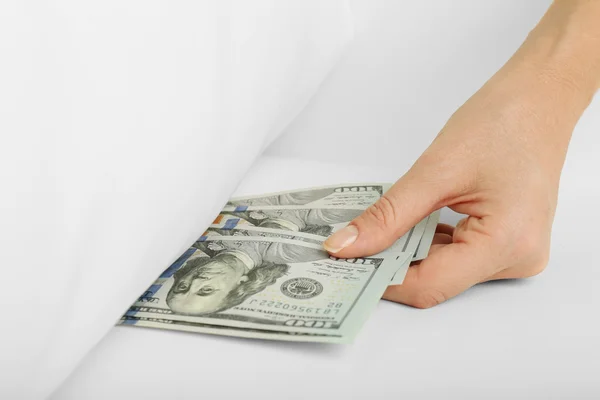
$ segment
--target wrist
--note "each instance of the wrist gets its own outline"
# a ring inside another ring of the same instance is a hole
[[[600,25],[598,21],[600,17],[600,1],[562,0],[556,0],[552,5],[536,27],[532,30],[514,58],[530,65],[538,71],[539,78],[558,89],[573,93],[576,102],[585,109],[600,86]]]

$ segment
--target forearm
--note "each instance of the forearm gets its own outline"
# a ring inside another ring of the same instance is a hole
[[[600,86],[600,0],[555,0],[538,24],[530,33],[522,45],[513,56],[489,82],[486,86],[506,86],[513,96],[516,88],[521,92],[539,96],[539,98],[531,99],[537,106],[558,102],[578,117],[587,106]]]
[[[521,127],[518,133],[524,142],[535,143],[545,143],[542,157],[545,163],[552,164],[556,174],[560,173],[573,128],[589,104],[600,84],[600,0],[583,1],[575,0],[556,0],[510,60],[486,83],[477,96],[478,102],[470,102],[469,108],[473,108],[472,115],[478,115],[485,109],[490,107],[502,110],[501,119],[522,120]]]
[[[547,12],[536,27],[532,31],[516,56],[521,57],[534,64],[542,71],[546,72],[549,76],[571,86],[589,100],[600,86],[600,0],[555,0]]]

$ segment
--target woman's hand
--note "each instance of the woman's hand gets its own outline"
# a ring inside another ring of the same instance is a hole
[[[431,145],[408,172],[374,205],[345,228],[328,239],[324,248],[338,257],[358,257],[381,252],[432,211],[445,206],[468,216],[455,227],[439,224],[429,257],[410,268],[403,284],[389,287],[383,298],[421,308],[433,307],[480,282],[497,279],[530,277],[541,272],[548,262],[551,229],[556,206],[559,180],[572,130],[597,88],[600,75],[600,30],[593,26],[600,17],[600,2],[557,1],[512,59],[453,115]],[[586,52],[596,52],[596,57],[589,57]]]

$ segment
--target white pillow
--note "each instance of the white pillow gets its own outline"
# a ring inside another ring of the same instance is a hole
[[[3,0],[0,4],[0,178],[0,235],[3,284],[0,294],[3,316],[0,345],[0,398],[45,397],[63,380],[87,351],[106,333],[127,307],[207,226],[260,152],[302,108],[337,60],[352,31],[345,1],[230,1],[106,0],[99,2],[72,0],[35,1]]]

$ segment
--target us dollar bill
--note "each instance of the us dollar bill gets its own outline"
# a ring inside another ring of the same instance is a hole
[[[137,327],[144,327],[196,333],[230,336],[268,340],[295,341],[306,342],[329,343],[349,343],[351,340],[338,335],[314,334],[291,332],[279,332],[266,330],[242,328],[222,326],[198,323],[186,321],[181,321],[158,317],[147,317],[136,315],[124,315],[119,322],[120,325],[134,325]]]
[[[254,337],[258,331],[277,332],[276,338],[284,340],[347,342],[353,338],[376,304],[401,263],[411,256],[408,252],[388,251],[375,256],[349,260],[334,258],[325,253],[320,245],[294,240],[266,237],[207,236],[203,237],[164,272],[157,280],[138,300],[123,317],[121,324],[136,326],[147,326],[212,333],[225,332],[222,327],[227,327],[226,334],[241,336],[239,329],[244,330],[246,336]]]
[[[278,229],[264,228],[247,225],[234,226],[222,225],[211,225],[198,240],[201,241],[206,237],[232,236],[237,237],[274,237],[284,239],[295,240],[319,245],[323,245],[324,237],[307,233],[287,231]]]
[[[253,226],[261,228],[268,228],[305,234],[309,234],[326,238],[345,226],[364,211],[361,207],[325,208],[312,209],[301,206],[248,206],[241,210],[224,211],[215,219],[214,224],[221,225],[228,229],[243,226]],[[426,256],[429,248],[427,244],[419,244],[424,236],[431,241],[437,222],[428,224],[429,217],[418,223],[395,243],[393,247],[402,251],[411,252],[416,255],[412,261],[420,260]]]
[[[312,208],[304,206],[246,206],[241,209],[229,210],[223,210],[213,223],[233,227],[240,225],[250,225],[259,227],[314,234],[325,238],[345,226],[355,218],[362,214],[364,209],[358,206],[352,207],[348,206],[327,208]]]
[[[321,236],[327,236],[345,226],[349,221],[360,214],[359,210],[364,210],[378,200],[393,184],[387,183],[351,183],[299,189],[251,196],[237,197],[230,199],[223,211],[214,223],[247,224],[278,229],[300,231],[317,234]],[[409,232],[412,240],[408,249],[404,250],[414,252],[413,261],[421,260],[427,256],[439,217],[439,211],[426,218],[417,225],[415,231]],[[295,208],[296,215],[292,215],[290,208]],[[417,246],[412,246],[418,237]],[[280,216],[275,215],[279,212]]]
[[[420,223],[425,223],[425,228],[416,248],[411,247],[410,251],[415,254],[403,264],[399,268],[392,280],[390,284],[393,285],[402,285],[411,262],[425,259],[428,255],[440,217],[440,210],[437,210]]]
[[[299,232],[292,232],[275,229],[257,227],[245,225],[231,227],[224,225],[211,225],[198,240],[201,241],[207,237],[231,236],[244,237],[274,237],[284,239],[295,240],[322,245],[324,240],[321,236]],[[429,219],[425,219],[421,223],[414,227],[405,235],[404,235],[392,245],[392,249],[407,253],[413,254],[416,250],[420,243],[420,237],[425,236],[422,234]],[[390,284],[396,285],[402,283],[411,261],[416,261],[416,256],[408,257],[404,262],[398,264],[398,269]],[[423,246],[420,248],[427,248],[427,246]]]
[[[387,189],[392,186],[388,183],[361,183],[357,184],[342,184],[293,190],[259,195],[242,197],[231,198],[224,209],[229,210],[233,210],[247,206],[256,206],[260,207],[269,206],[303,206],[310,208],[351,207],[356,206],[365,209],[379,199]]]
[[[428,216],[425,221],[425,226],[422,237],[420,239],[417,249],[415,250],[414,261],[421,260],[427,257],[435,234],[436,229],[440,219],[440,210],[437,210]]]

